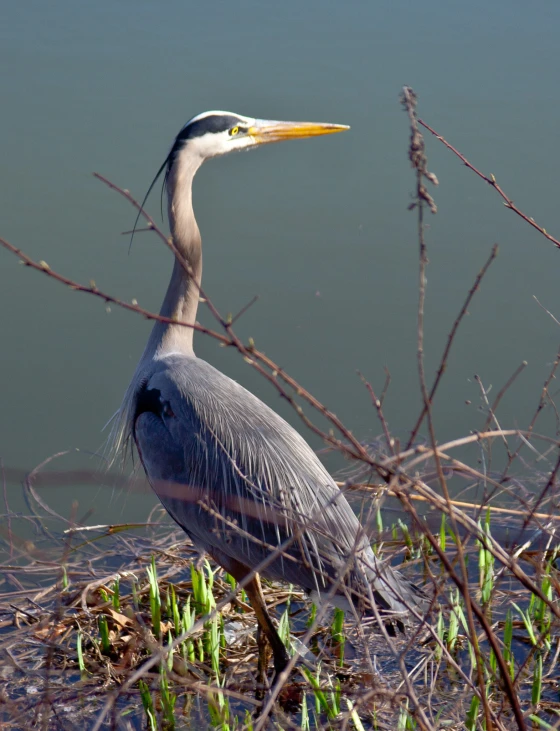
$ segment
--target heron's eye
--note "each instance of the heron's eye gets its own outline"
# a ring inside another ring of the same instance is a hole
[[[237,126],[232,127],[229,132],[230,136],[234,136],[238,134],[239,130],[239,127]]]

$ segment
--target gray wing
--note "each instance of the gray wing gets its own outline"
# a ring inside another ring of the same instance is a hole
[[[383,606],[397,610],[403,608],[395,597],[402,596],[404,579],[389,568],[384,569],[382,577],[364,532],[346,499],[309,446],[291,426],[252,394],[205,362],[196,358],[177,355],[154,361],[154,369],[137,398],[134,436],[147,476],[165,508],[197,545],[210,553],[227,569],[228,558],[250,568],[269,561],[261,573],[266,577],[296,584],[309,591],[324,592],[340,573],[346,573],[343,588],[357,590],[365,573]],[[287,542],[283,552],[271,561],[274,551]]]

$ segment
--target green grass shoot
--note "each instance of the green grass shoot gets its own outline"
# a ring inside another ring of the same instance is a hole
[[[155,559],[153,555],[151,565],[147,568],[147,572],[149,584],[149,590],[150,606],[152,621],[152,625],[154,636],[159,639],[161,635],[161,601]]]
[[[345,612],[335,606],[333,620],[331,626],[331,639],[337,651],[338,657],[338,663],[341,668],[344,664],[344,651],[345,645],[344,624]]]
[[[147,723],[149,731],[157,731],[156,718],[153,701],[151,695],[148,685],[143,680],[139,680],[139,686],[142,703],[147,720]]]
[[[120,612],[120,578],[121,577],[117,576],[114,581],[112,589],[113,591],[112,600],[112,604],[115,611]]]
[[[107,618],[103,613],[98,616],[98,626],[100,635],[101,643],[101,649],[102,653],[108,655],[111,651],[111,643],[109,633]]]
[[[76,646],[76,650],[77,654],[78,664],[82,677],[87,674],[83,652],[82,641],[83,643],[83,636],[81,631],[78,631],[77,635]]]

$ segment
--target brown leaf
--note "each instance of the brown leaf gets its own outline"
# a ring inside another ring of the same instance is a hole
[[[111,618],[119,625],[124,628],[132,624],[132,621],[127,617],[125,615],[118,612],[110,608],[106,610]]]

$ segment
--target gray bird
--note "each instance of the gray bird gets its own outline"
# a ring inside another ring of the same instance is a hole
[[[266,579],[286,581],[307,590],[318,602],[325,598],[347,608],[351,602],[362,611],[372,612],[371,596],[379,610],[401,623],[411,608],[423,604],[419,590],[373,554],[365,532],[340,489],[300,434],[257,397],[193,353],[193,328],[157,321],[117,414],[112,433],[113,453],[125,452],[134,443],[151,486],[170,515],[201,551],[206,552],[239,582],[258,571]],[[180,131],[147,194],[163,172],[173,242],[184,263],[176,259],[160,315],[194,325],[202,273],[201,238],[192,207],[192,182],[197,170],[206,159],[276,141],[330,134],[348,129],[345,125],[266,121],[217,110],[194,116]],[[255,611],[260,629],[271,644],[276,674],[284,670],[289,656],[268,614],[257,572],[244,587]]]

